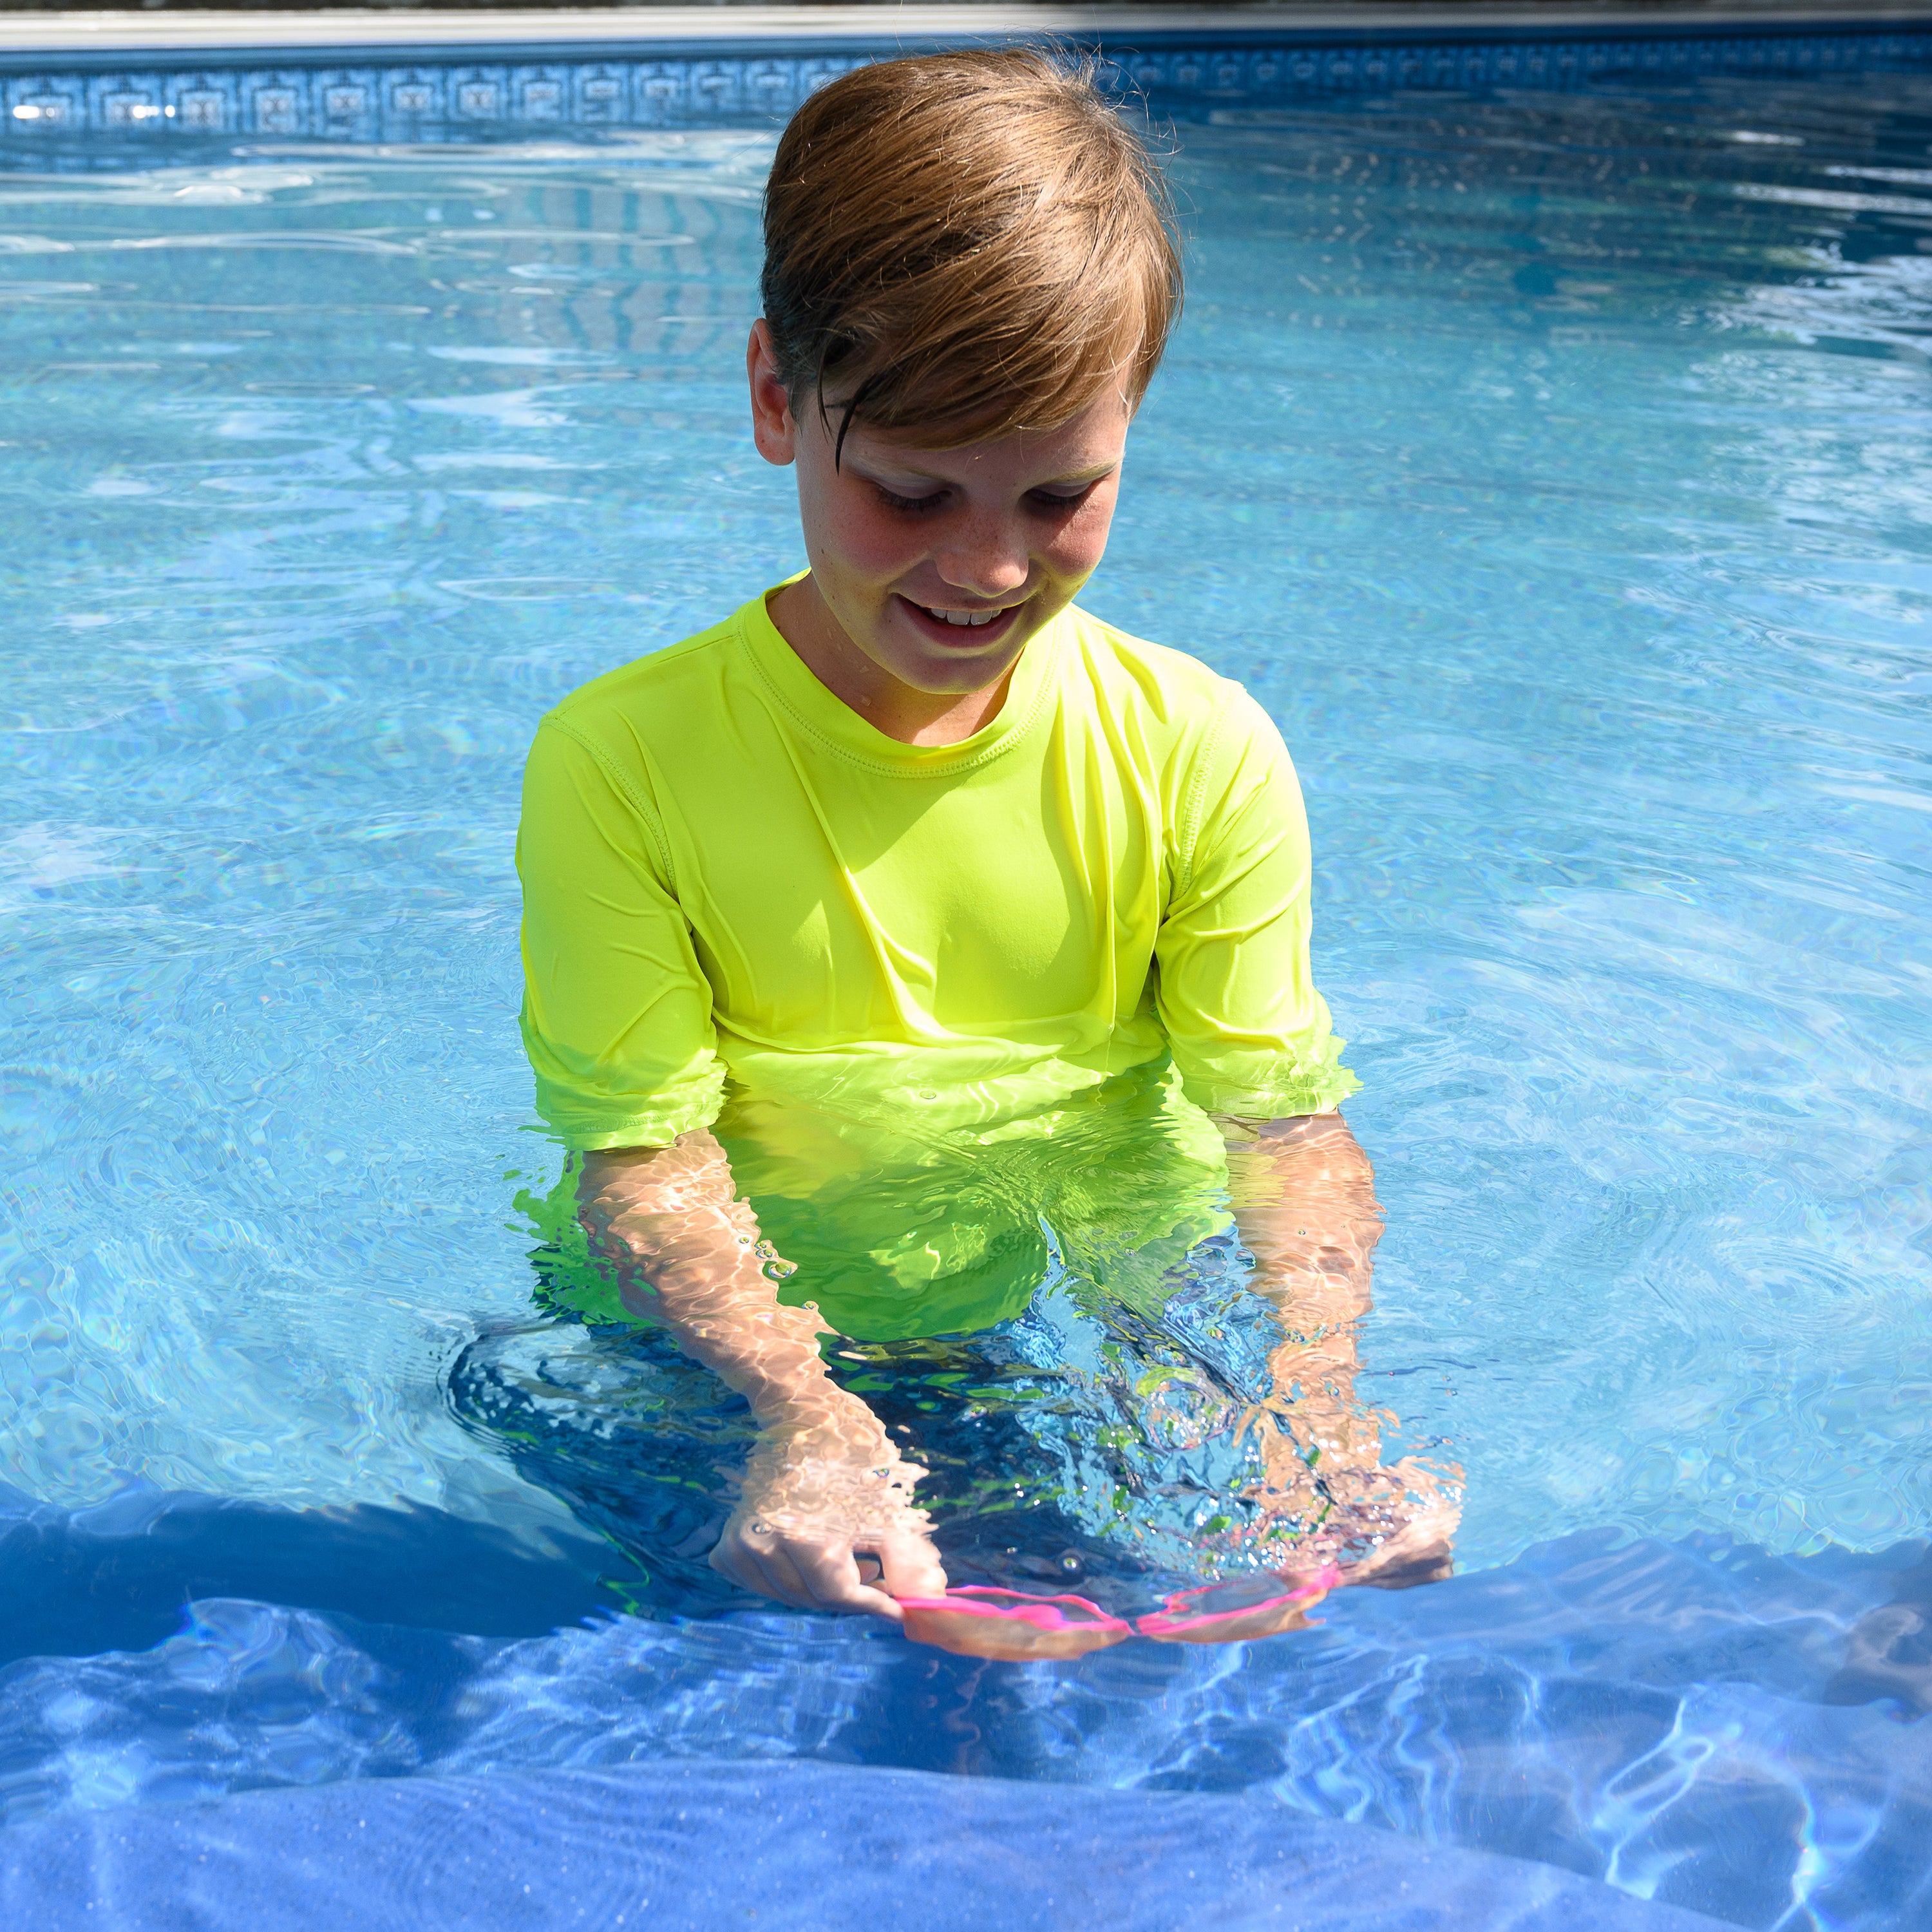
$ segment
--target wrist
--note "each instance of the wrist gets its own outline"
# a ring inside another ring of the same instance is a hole
[[[775,1436],[794,1436],[836,1430],[839,1437],[872,1450],[882,1444],[890,1447],[883,1426],[868,1406],[834,1382],[820,1365],[816,1378],[773,1384],[767,1395],[749,1397],[754,1412],[762,1428]]]

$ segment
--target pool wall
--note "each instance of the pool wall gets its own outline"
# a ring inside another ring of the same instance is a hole
[[[1604,85],[1932,70],[1932,13],[1922,8],[1811,14],[1658,8],[1364,8],[1317,14],[1014,8],[758,10],[756,45],[747,45],[746,21],[677,13],[575,16],[546,23],[541,16],[469,15],[456,40],[448,16],[202,16],[199,22],[100,16],[8,21],[0,54],[0,99],[8,145],[77,134],[267,136],[352,142],[461,140],[554,126],[670,128],[784,117],[815,88],[846,69],[893,53],[977,39],[1054,37],[1095,49],[1119,87],[1139,90],[1181,113],[1269,100],[1421,92],[1572,91]]]

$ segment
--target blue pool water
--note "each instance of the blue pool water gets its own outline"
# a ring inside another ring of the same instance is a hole
[[[0,1296],[0,1804],[43,1834],[110,1808],[392,1779],[440,1792],[545,1773],[746,1760],[866,1766],[919,1818],[900,1772],[1141,1793],[1244,1793],[1287,1841],[1314,1819],[1522,1860],[1761,1928],[1932,1925],[1932,99],[1922,81],[1877,79],[1673,92],[1224,110],[1177,130],[1192,276],[1188,317],[1138,430],[1116,539],[1089,604],[1244,680],[1281,722],[1307,789],[1320,867],[1317,965],[1365,1090],[1348,1107],[1388,1210],[1359,1390],[1400,1418],[1391,1440],[1462,1468],[1457,1577],[1424,1591],[1333,1598],[1318,1631],[1218,1652],[1130,1645],[1070,1666],[971,1664],[866,1625],[742,1610],[695,1623],[642,1617],[591,1427],[535,1460],[466,1413],[452,1375],[479,1347],[601,1370],[597,1334],[539,1321],[524,1209],[555,1175],[516,1040],[515,783],[537,716],[585,677],[693,630],[797,564],[788,482],[749,448],[739,367],[754,280],[764,130],[373,150],[269,143],[116,156],[16,142],[0,178],[8,760],[0,776],[8,1160]]]

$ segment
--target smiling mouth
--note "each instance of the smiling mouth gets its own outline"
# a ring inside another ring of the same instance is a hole
[[[920,628],[928,635],[950,644],[962,645],[988,643],[1008,628],[1023,606],[1020,604],[982,610],[966,610],[927,606],[902,597],[909,612],[920,621]]]
[[[982,611],[949,610],[920,606],[927,616],[956,627],[980,628],[1004,614],[1004,609]]]

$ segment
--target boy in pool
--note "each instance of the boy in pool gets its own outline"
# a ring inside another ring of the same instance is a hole
[[[1378,1222],[1368,1163],[1335,1108],[1352,1087],[1310,971],[1310,850],[1298,787],[1277,731],[1239,686],[1073,607],[1106,547],[1129,429],[1178,313],[1181,284],[1163,183],[1138,141],[1085,79],[1033,52],[1000,50],[899,60],[848,74],[802,106],[781,140],[766,196],[764,309],[747,350],[754,440],[769,462],[794,466],[808,568],[709,631],[596,680],[544,718],[530,759],[518,858],[525,892],[526,1037],[544,1115],[575,1153],[581,1228],[632,1316],[656,1324],[748,1401],[760,1432],[709,1564],[742,1588],[791,1606],[902,1618],[899,1600],[937,1600],[950,1583],[910,1458],[845,1364],[887,1361],[896,1340],[1001,1333],[1004,1363],[1042,1359],[1029,1300],[1068,1265],[1053,1241],[1088,1230],[1081,1307],[1127,1308],[1144,1340],[1231,1200],[1256,1292],[1276,1309],[1257,1389],[1229,1370],[1202,1381],[1165,1342],[1144,1350],[1151,1407],[1072,1438],[1025,1418],[1064,1474],[1053,1535],[1091,1551],[1147,1472],[1092,1474],[1094,1443],[1130,1438],[1220,1462],[1187,1492],[1228,1498],[1168,1525],[1160,1575],[1415,1578],[1443,1562],[1449,1516],[1417,1469],[1382,1469],[1375,1427],[1352,1400],[1352,1343]],[[967,1377],[959,1371],[903,1412],[902,1437]],[[961,1469],[980,1504],[1012,1471]],[[960,1558],[976,1578],[998,1574],[984,1552]],[[1180,1420],[1148,1418],[1177,1389]]]

